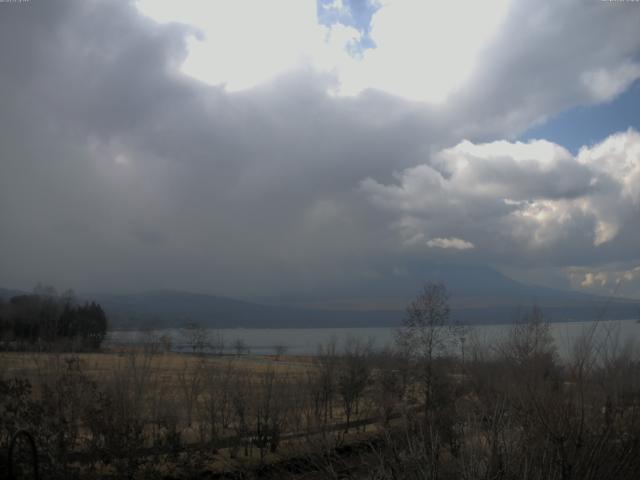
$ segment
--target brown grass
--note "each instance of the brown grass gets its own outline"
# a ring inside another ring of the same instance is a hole
[[[127,356],[132,353],[143,354],[142,350],[137,348],[123,349],[94,353],[53,353],[31,352],[0,352],[0,373],[9,378],[16,377],[32,379],[45,371],[50,373],[66,367],[66,361],[72,358],[78,358],[83,372],[97,381],[106,374],[110,374],[122,367],[127,360]],[[178,373],[188,366],[194,365],[198,362],[203,362],[206,367],[224,367],[230,363],[241,370],[258,374],[273,370],[277,373],[301,374],[313,367],[310,357],[282,356],[278,359],[273,355],[245,355],[241,356],[227,355],[223,356],[195,355],[180,353],[163,353],[150,356],[151,367],[154,372],[159,374],[167,383],[175,383]]]

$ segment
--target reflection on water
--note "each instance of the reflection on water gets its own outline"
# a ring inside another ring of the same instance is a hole
[[[312,355],[316,353],[319,345],[335,340],[340,348],[348,338],[354,338],[372,342],[375,348],[381,349],[394,344],[395,328],[373,327],[371,328],[320,328],[298,329],[223,329],[207,330],[206,343],[216,343],[223,339],[225,353],[234,353],[236,346],[242,343],[247,352],[254,354],[265,354],[284,353],[296,355]],[[550,328],[560,355],[564,357],[570,352],[573,342],[581,336],[595,331],[594,336],[598,340],[606,339],[610,345],[621,348],[628,342],[635,342],[640,336],[640,323],[634,320],[623,320],[604,322],[571,322],[550,324]],[[149,331],[111,331],[106,341],[111,344],[140,343],[165,336],[171,338],[173,350],[179,351],[192,349],[189,330],[179,329],[165,329]],[[497,344],[510,330],[511,325],[481,325],[467,328],[466,336],[470,341],[477,342],[490,347]]]

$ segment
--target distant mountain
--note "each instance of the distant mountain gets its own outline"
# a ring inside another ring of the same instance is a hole
[[[156,328],[195,325],[217,328],[285,328],[392,326],[400,325],[405,309],[327,309],[264,305],[220,297],[179,292],[157,291],[140,294],[95,296],[96,300],[105,308],[115,328]],[[605,298],[585,296],[566,298],[551,292],[548,297],[539,298],[535,303],[542,308],[548,321],[591,320],[598,318],[611,319],[625,319],[636,318],[640,306],[640,302],[625,300],[609,301]],[[472,307],[452,306],[452,317],[461,322],[471,324],[508,323],[520,318],[533,301],[518,303],[506,303]]]
[[[406,305],[414,298],[423,284],[428,281],[443,282],[449,292],[453,315],[457,320],[468,323],[505,323],[514,321],[527,308],[535,304],[541,307],[550,321],[587,320],[598,318],[617,319],[637,318],[640,313],[640,300],[614,299],[572,291],[519,283],[491,267],[448,264],[432,262],[416,262],[388,272],[380,272],[354,287],[326,290],[320,293],[294,293],[273,298],[263,298],[262,302],[325,310],[392,311],[396,313],[396,318],[401,318]]]
[[[581,293],[525,284],[514,281],[493,268],[481,266],[472,267],[429,263],[417,263],[408,267],[377,275],[354,287],[338,286],[309,294],[291,294],[273,298],[264,298],[251,302],[225,297],[166,290],[152,291],[134,294],[100,294],[80,296],[79,301],[96,301],[103,306],[114,328],[151,328],[178,327],[193,324],[215,328],[277,328],[386,326],[400,325],[407,304],[412,300],[426,281],[440,281],[446,285],[451,295],[452,316],[457,320],[466,323],[507,323],[518,319],[526,309],[535,304],[542,308],[548,321],[589,320],[598,318],[611,319],[636,319],[640,313],[640,301],[625,299],[610,299]],[[8,298],[21,292],[16,290],[0,289],[0,297]]]
[[[263,302],[287,305],[310,306],[324,308],[372,308],[402,309],[418,292],[425,281],[438,281],[446,285],[451,297],[453,305],[467,306],[470,299],[474,299],[474,306],[491,306],[499,299],[499,303],[511,303],[522,301],[530,302],[535,296],[581,296],[582,294],[571,292],[563,292],[551,289],[521,284],[507,277],[493,268],[481,266],[463,266],[422,262],[418,262],[389,271],[381,271],[355,285],[346,286],[338,285],[333,288],[326,288],[321,291],[305,292],[294,292],[276,297],[262,299]],[[478,304],[477,299],[487,299]]]
[[[0,299],[7,301],[8,300],[12,297],[18,295],[24,294],[27,293],[19,290],[13,289],[0,288]]]
[[[394,312],[384,311],[328,311],[292,307],[264,305],[237,300],[231,298],[174,291],[154,291],[137,294],[119,295],[96,295],[92,297],[105,308],[112,325],[118,328],[154,328],[196,325],[214,328],[287,328],[389,325],[395,323],[399,317]]]

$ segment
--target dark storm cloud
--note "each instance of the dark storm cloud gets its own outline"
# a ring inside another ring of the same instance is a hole
[[[130,2],[34,3],[3,15],[2,57],[15,59],[2,77],[3,111],[3,209],[3,251],[19,253],[3,255],[3,270],[8,282],[25,284],[35,278],[89,288],[128,288],[137,284],[178,285],[199,289],[256,288],[278,274],[327,270],[339,274],[341,267],[325,263],[327,258],[362,255],[362,234],[370,220],[354,188],[364,171],[386,173],[388,158],[420,141],[403,133],[402,126],[384,121],[372,122],[366,117],[380,107],[365,98],[358,102],[329,99],[325,93],[328,80],[306,71],[247,92],[231,95],[184,78],[176,69],[184,55],[184,27],[160,27],[137,15]]]
[[[536,231],[543,238],[547,257],[562,263],[562,240],[581,239],[575,263],[598,262],[593,241],[594,217],[590,212],[609,204],[595,199],[620,185],[561,151],[548,166],[535,157],[523,162],[503,152],[461,171],[443,149],[459,143],[464,136],[475,141],[492,136],[508,136],[545,115],[574,104],[598,100],[581,80],[600,70],[622,77],[639,42],[628,42],[616,49],[601,44],[629,35],[632,15],[589,7],[571,9],[571,30],[563,33],[553,11],[544,9],[539,19],[526,19],[526,7],[517,7],[509,18],[526,25],[522,28],[507,22],[474,78],[447,106],[427,107],[368,90],[356,98],[331,97],[325,92],[336,80],[331,76],[300,68],[251,90],[232,94],[185,77],[178,69],[186,54],[185,39],[191,28],[175,24],[159,25],[139,15],[132,2],[89,0],[0,5],[0,56],[7,67],[0,70],[0,152],[3,172],[0,178],[0,284],[25,288],[39,280],[82,290],[172,287],[237,295],[354,282],[405,261],[439,254],[430,245],[475,245],[460,254],[516,263],[531,253],[517,239]],[[503,202],[510,201],[594,199],[591,210],[574,210],[570,223],[555,229],[512,216],[517,204]],[[627,212],[616,221],[616,256],[632,256],[631,240],[637,237],[637,228],[628,223],[638,205],[626,202]],[[601,75],[601,95],[623,80]],[[592,34],[578,46],[572,37],[588,26]],[[492,231],[503,232],[489,248]],[[527,33],[535,38],[532,45],[523,43]],[[514,44],[499,43],[513,34]],[[394,186],[393,172],[398,172],[399,186]],[[400,207],[388,196],[402,198]],[[570,41],[555,46],[566,35]],[[454,184],[446,181],[457,172]]]

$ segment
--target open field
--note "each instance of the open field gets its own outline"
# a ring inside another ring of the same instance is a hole
[[[121,370],[130,361],[131,357],[141,358],[144,354],[143,347],[100,352],[72,354],[66,353],[26,352],[0,352],[0,368],[4,375],[33,378],[43,373],[50,373],[64,369],[71,358],[79,362],[84,372],[91,378],[96,380]],[[150,365],[148,367],[155,373],[161,374],[164,381],[171,385],[176,385],[178,374],[185,369],[192,369],[197,363],[206,368],[221,368],[230,364],[239,369],[257,373],[271,371],[303,374],[312,364],[312,357],[303,357],[281,356],[277,359],[275,355],[237,356],[192,355],[176,353],[162,353],[149,356]]]
[[[40,468],[51,478],[134,478],[411,479],[474,480],[479,478],[634,479],[640,474],[640,358],[636,345],[607,335],[590,335],[574,341],[571,358],[560,359],[547,325],[534,320],[514,326],[511,334],[492,347],[467,341],[464,356],[446,356],[444,352],[418,355],[401,350],[377,352],[355,339],[341,350],[326,344],[315,357],[181,354],[164,352],[154,344],[97,353],[0,352],[0,433],[0,448],[6,449],[13,433],[24,428],[36,441]],[[15,463],[24,470],[29,468],[27,444],[21,443]]]
[[[43,414],[34,434],[47,437],[45,443],[59,443],[57,431],[62,424],[69,432],[63,432],[64,452],[58,451],[56,461],[64,460],[64,469],[77,469],[87,475],[86,465],[99,466],[100,475],[118,477],[127,473],[131,463],[150,462],[156,467],[154,475],[171,471],[195,456],[199,459],[199,469],[218,471],[263,467],[307,452],[310,436],[330,434],[341,443],[365,436],[377,418],[364,418],[376,412],[356,407],[346,416],[333,392],[327,392],[323,401],[317,396],[315,406],[306,401],[310,386],[322,375],[320,365],[309,357],[275,356],[219,356],[191,354],[161,353],[155,345],[94,353],[0,352],[0,374],[15,391],[15,402],[47,404],[46,421]],[[29,387],[17,392],[12,378],[28,382]],[[60,445],[46,446],[56,450]]]

